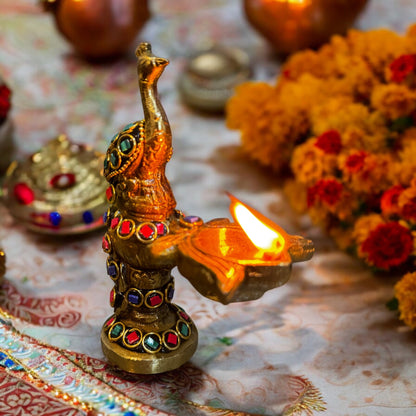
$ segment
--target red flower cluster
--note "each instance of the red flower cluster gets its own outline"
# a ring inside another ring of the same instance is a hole
[[[389,67],[392,73],[391,78],[393,82],[400,83],[404,81],[409,74],[415,71],[416,67],[416,55],[412,54],[407,55],[403,55],[397,58],[391,63]]]
[[[404,218],[408,220],[416,220],[416,198],[413,198],[403,206],[402,213]]]
[[[343,188],[342,184],[335,179],[321,179],[317,181],[315,185],[309,188],[307,194],[307,201],[308,207],[313,206],[317,200],[321,201],[329,206],[333,206],[340,200]]]
[[[11,105],[10,96],[11,98],[11,92],[9,88],[4,84],[0,86],[0,121],[6,117],[10,109]]]
[[[410,255],[413,249],[413,241],[411,233],[409,229],[401,225],[397,222],[390,222],[388,223],[378,225],[375,229],[371,231],[367,238],[363,243],[361,247],[362,251],[367,254],[369,263],[379,268],[384,269],[400,265],[406,261]]]
[[[338,131],[334,130],[329,130],[320,135],[317,139],[315,146],[319,148],[328,154],[339,154],[342,148],[341,137]]]

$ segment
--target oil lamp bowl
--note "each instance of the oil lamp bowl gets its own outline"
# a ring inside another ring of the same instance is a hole
[[[259,251],[249,239],[241,227],[237,223],[232,223],[227,219],[216,219],[206,223],[193,233],[187,236],[179,246],[180,257],[178,264],[179,271],[187,278],[200,293],[209,298],[224,304],[258,299],[267,291],[283,285],[289,280],[292,263],[309,260],[313,254],[314,250],[312,241],[299,236],[289,236],[285,246],[279,254],[268,253],[264,257],[259,257]]]

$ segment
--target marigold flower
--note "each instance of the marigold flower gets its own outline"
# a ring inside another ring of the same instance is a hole
[[[388,66],[391,71],[391,80],[394,82],[400,83],[404,81],[408,75],[415,71],[416,67],[416,55],[412,54],[406,54],[408,55],[403,55],[397,58]]]
[[[369,264],[382,269],[388,269],[402,264],[407,261],[413,250],[413,240],[410,230],[397,222],[392,221],[385,224],[381,224],[371,231],[360,247],[360,253],[362,253]]]
[[[399,282],[397,282],[394,288],[395,296],[398,301],[398,307],[400,314],[400,319],[408,326],[412,329],[416,329],[416,272],[405,274]]]
[[[404,219],[414,222],[416,221],[416,180],[414,179],[408,188],[403,190],[398,197],[398,205],[401,210],[401,214]],[[416,171],[415,173],[415,178],[416,178]]]
[[[328,130],[320,135],[315,142],[315,146],[324,151],[324,153],[331,154],[338,154],[342,147],[340,134],[335,130]]]
[[[307,205],[311,206],[315,204],[315,202],[319,201],[329,206],[333,206],[340,200],[343,187],[341,183],[335,179],[331,178],[327,179],[321,179],[312,187],[308,188],[307,193]]]
[[[396,185],[386,190],[383,194],[380,201],[380,207],[383,214],[387,216],[396,215],[400,213],[401,209],[398,205],[398,200],[401,193],[403,192],[404,188],[402,185]]]
[[[349,172],[356,173],[360,171],[364,168],[365,162],[365,160],[368,155],[368,153],[364,151],[358,151],[360,152],[353,153],[348,156],[345,162],[345,169]]]

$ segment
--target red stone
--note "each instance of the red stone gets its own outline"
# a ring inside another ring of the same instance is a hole
[[[112,219],[110,225],[111,228],[114,229],[116,228],[119,223],[120,219],[119,217],[116,217]]]
[[[140,340],[140,337],[137,331],[133,331],[127,335],[126,338],[128,343],[130,344],[134,344]]]
[[[108,320],[105,325],[107,326],[105,327],[107,327],[111,326],[114,321],[115,321],[115,317],[114,316]]]
[[[110,293],[110,305],[113,306],[115,299],[115,291],[113,288]]]
[[[164,235],[166,232],[166,226],[162,223],[157,223],[156,226],[157,231],[158,235]]]
[[[151,306],[156,306],[162,303],[162,299],[160,295],[156,294],[149,298],[149,302]]]
[[[74,185],[76,181],[75,176],[75,174],[71,173],[61,173],[52,177],[50,181],[50,185],[55,188],[61,189],[65,189],[70,187]]]
[[[108,201],[111,201],[113,197],[114,193],[113,195],[113,190],[112,186],[109,186],[106,190],[106,196]]]
[[[167,343],[170,344],[174,345],[176,346],[178,341],[178,337],[174,334],[172,333],[168,333],[166,340]]]
[[[14,186],[14,195],[20,204],[27,205],[31,204],[34,200],[34,194],[33,190],[26,184],[24,183],[19,183]]]
[[[120,234],[123,235],[128,235],[131,231],[131,227],[132,225],[130,221],[128,220],[124,221],[123,221],[120,228]]]
[[[181,311],[179,313],[181,317],[185,319],[185,320],[189,320],[189,316],[185,313]]]
[[[102,246],[103,250],[109,250],[110,246],[110,245],[106,237],[107,236],[104,236],[102,242]]]
[[[142,238],[147,239],[151,238],[154,234],[154,229],[147,224],[142,226],[141,226],[139,230],[139,233]]]

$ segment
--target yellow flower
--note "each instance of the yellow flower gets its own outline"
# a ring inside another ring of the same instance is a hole
[[[386,117],[391,120],[410,115],[416,108],[416,92],[409,89],[406,85],[392,84],[386,85],[377,85],[373,91],[371,98],[371,103],[373,107]]]
[[[416,272],[405,274],[399,282],[397,282],[394,288],[395,292],[395,296],[398,301],[398,306],[400,314],[400,319],[408,326],[412,329],[416,329]]]
[[[337,166],[337,155],[326,154],[314,144],[316,143],[316,138],[312,138],[303,144],[298,146],[294,149],[290,165],[297,181],[306,186],[312,186],[316,181],[324,176],[331,175]]]
[[[416,128],[409,129],[409,130],[403,140],[402,150],[398,152],[399,160],[395,164],[394,169],[394,173],[398,182],[404,185],[409,185],[416,172]]]

